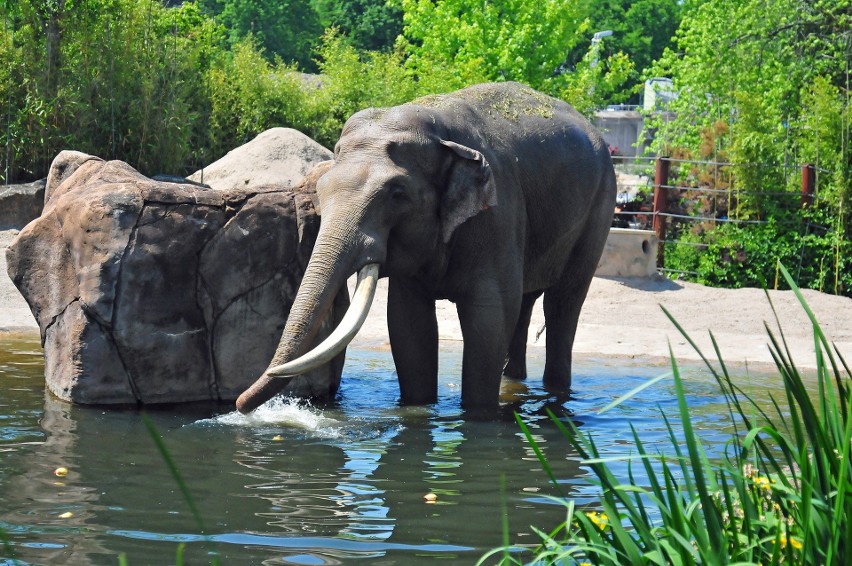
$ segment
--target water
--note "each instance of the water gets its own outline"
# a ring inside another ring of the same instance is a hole
[[[510,538],[514,544],[535,544],[532,526],[548,531],[564,519],[564,509],[549,497],[557,495],[511,415],[516,409],[532,430],[564,492],[582,504],[593,504],[597,494],[578,458],[546,416],[545,407],[568,416],[594,436],[605,455],[632,454],[631,423],[652,450],[668,446],[660,411],[676,419],[676,404],[670,379],[647,389],[634,400],[600,416],[597,411],[632,388],[667,370],[666,366],[619,365],[603,359],[575,362],[575,398],[565,403],[549,398],[540,388],[540,379],[531,378],[527,384],[503,383],[504,418],[491,423],[469,420],[459,409],[461,355],[457,352],[442,353],[439,403],[429,407],[399,407],[392,361],[387,352],[349,351],[340,401],[322,408],[278,400],[247,417],[216,407],[173,408],[147,411],[192,493],[205,529],[201,530],[145,427],[141,412],[73,407],[44,393],[42,356],[37,342],[6,339],[0,343],[0,527],[6,534],[9,546],[0,545],[0,558],[14,556],[23,564],[118,564],[118,555],[125,554],[130,565],[174,563],[179,542],[185,542],[185,564],[205,564],[215,551],[222,564],[424,564],[437,558],[447,564],[473,564],[486,551],[502,543],[502,507],[508,510]],[[694,413],[693,423],[712,452],[723,450],[727,432],[723,400],[711,378],[694,368],[687,372],[689,401]],[[763,393],[781,387],[776,377],[752,374],[743,384]],[[529,374],[540,375],[543,361],[534,359]],[[60,465],[70,470],[65,478],[53,475]],[[426,493],[437,494],[436,504],[423,502]],[[626,479],[626,465],[615,464],[616,471]]]

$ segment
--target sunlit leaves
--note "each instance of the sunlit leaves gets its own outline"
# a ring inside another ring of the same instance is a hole
[[[442,67],[451,67],[450,73],[457,86],[485,80],[515,80],[538,86],[554,75],[568,53],[583,36],[587,26],[580,18],[577,4],[569,0],[476,0],[443,0],[437,3],[430,0],[398,0],[404,11],[404,30],[405,46],[410,54],[408,64],[423,80],[429,80],[429,75]]]

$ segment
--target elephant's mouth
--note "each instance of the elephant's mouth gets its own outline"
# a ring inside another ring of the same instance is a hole
[[[311,350],[300,357],[283,364],[269,368],[265,373],[270,377],[287,378],[306,373],[330,361],[345,348],[358,332],[363,324],[371,306],[376,290],[380,265],[374,262],[365,266],[358,272],[358,278],[351,304],[337,328],[321,343]]]

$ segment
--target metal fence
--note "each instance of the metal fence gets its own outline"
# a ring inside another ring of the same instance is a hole
[[[618,227],[653,230],[660,242],[657,255],[658,272],[688,280],[698,273],[673,268],[666,264],[666,255],[681,245],[703,250],[708,247],[706,243],[691,241],[688,235],[712,230],[724,224],[735,224],[745,227],[769,223],[803,222],[801,215],[786,213],[816,205],[820,199],[815,190],[818,175],[826,172],[808,164],[797,166],[749,164],[648,157],[614,157],[618,180],[618,195],[613,226]],[[778,179],[781,190],[750,190],[738,184],[738,176],[761,167],[772,168],[771,173]],[[826,234],[832,229],[805,220],[806,224],[798,227],[806,233]],[[737,257],[719,257],[718,261],[745,261]],[[802,249],[799,268],[805,254]],[[764,214],[756,213],[756,208],[762,209]]]

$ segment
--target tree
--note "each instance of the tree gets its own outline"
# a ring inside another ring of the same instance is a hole
[[[279,57],[286,63],[297,63],[303,70],[313,71],[315,67],[312,57],[312,50],[322,31],[319,16],[309,0],[200,0],[203,11],[212,16],[228,30],[231,45],[235,45],[248,36],[254,37],[269,59]]]
[[[742,218],[777,221],[786,230],[797,230],[803,221],[829,228],[822,237],[830,242],[827,253],[812,261],[822,262],[833,271],[836,289],[852,290],[852,273],[847,262],[852,234],[850,203],[852,199],[852,165],[850,91],[850,68],[852,57],[852,0],[712,0],[690,6],[684,16],[673,47],[668,49],[652,70],[658,76],[670,76],[678,96],[669,106],[677,118],[650,124],[657,129],[653,148],[659,153],[734,162],[738,189],[757,192],[799,192],[798,167],[807,162],[818,164],[817,199],[812,211],[805,214],[798,210],[771,205],[759,195],[746,204]],[[802,246],[799,258],[806,257]],[[772,244],[765,251],[772,254]]]
[[[687,12],[677,33],[676,48],[667,50],[653,70],[657,75],[672,77],[678,96],[671,108],[678,116],[657,139],[657,149],[666,154],[676,147],[699,150],[702,131],[719,120],[730,123],[731,135],[721,147],[730,159],[744,163],[767,162],[783,163],[802,149],[806,138],[826,134],[805,126],[808,119],[803,112],[803,98],[817,86],[821,77],[835,88],[838,102],[843,102],[841,93],[846,93],[845,105],[848,109],[850,55],[852,51],[852,0],[716,0],[698,5]],[[851,156],[848,148],[841,161],[848,162]]]
[[[408,53],[407,65],[427,92],[438,92],[463,87],[476,82],[510,80],[522,82],[551,95],[565,99],[587,114],[607,103],[622,90],[624,82],[632,69],[632,64],[624,53],[602,54],[600,42],[590,47],[572,69],[565,69],[566,54],[584,41],[590,34],[588,21],[583,18],[579,4],[570,0],[496,0],[488,2],[469,0],[400,0],[404,11],[404,37],[400,44]]]
[[[588,0],[582,3],[581,13],[589,20],[589,32],[612,30],[614,34],[607,39],[607,48],[613,52],[621,51],[629,54],[638,72],[642,72],[663,54],[666,47],[670,46],[673,37],[680,23],[684,4],[678,0]],[[583,56],[581,51],[573,54],[569,64],[576,62]],[[588,40],[580,43],[579,47],[583,48],[588,45]]]
[[[5,181],[30,180],[44,175],[57,151],[71,148],[109,158],[122,158],[146,173],[181,173],[198,161],[206,143],[206,91],[203,79],[208,65],[221,49],[221,29],[201,14],[195,2],[186,2],[179,8],[166,8],[157,0],[19,0],[10,8],[0,5],[0,17],[6,21],[0,41],[0,59],[4,67],[0,74],[0,98],[3,102],[4,149],[2,173]],[[51,31],[51,17],[56,21],[57,34]],[[45,57],[51,62],[49,72],[45,68]]]
[[[631,97],[634,101],[638,100],[639,85],[641,85],[646,71],[663,53],[670,45],[683,13],[684,3],[679,0],[582,0],[579,4],[579,13],[588,23],[588,32],[567,55],[565,65],[566,69],[574,69],[581,61],[590,47],[592,36],[595,32],[610,30],[614,33],[606,39],[601,55],[605,57],[620,52],[629,54],[634,67],[629,76],[625,86],[628,91],[622,94],[626,97]]]
[[[314,6],[319,14],[322,26],[327,29],[333,27],[338,29],[348,37],[353,47],[364,50],[383,51],[391,49],[396,39],[402,32],[402,11],[397,7],[389,5],[383,0],[314,0]]]
[[[575,3],[568,0],[495,0],[488,2],[477,0],[399,0],[404,13],[404,45],[409,54],[408,65],[422,81],[436,80],[454,88],[489,80],[517,80],[541,89],[555,74],[567,52],[573,48],[584,34],[587,26],[581,19]]]

